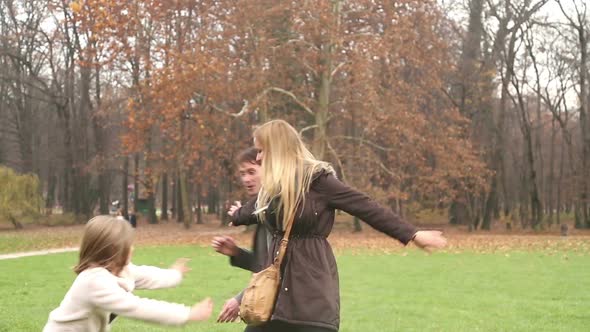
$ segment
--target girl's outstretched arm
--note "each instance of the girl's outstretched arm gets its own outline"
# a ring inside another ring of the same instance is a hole
[[[156,289],[174,287],[180,284],[183,278],[183,275],[190,270],[186,265],[189,260],[190,259],[182,258],[176,261],[169,269],[164,269],[153,266],[138,266],[131,263],[126,268],[131,277],[135,282],[135,287],[138,289]]]
[[[137,296],[123,289],[119,284],[116,277],[104,269],[104,272],[96,275],[88,281],[85,296],[91,304],[105,311],[112,312],[118,315],[151,322],[168,325],[180,325],[184,324],[189,320],[191,312],[191,308],[185,305],[143,298]]]

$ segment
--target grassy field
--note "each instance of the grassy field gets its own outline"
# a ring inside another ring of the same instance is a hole
[[[341,332],[374,331],[586,331],[590,325],[590,289],[587,285],[590,275],[589,256],[587,252],[573,251],[536,250],[532,251],[511,250],[493,253],[477,253],[471,250],[439,253],[430,256],[413,249],[385,253],[367,249],[342,249],[337,256],[340,271],[341,293]],[[76,262],[76,253],[68,253],[0,261],[0,308],[2,312],[0,331],[40,331],[50,311],[59,304],[75,276],[70,269]],[[238,292],[248,279],[248,273],[230,267],[226,259],[214,253],[207,246],[176,246],[139,246],[133,260],[138,264],[166,266],[179,257],[190,257],[192,270],[179,288],[163,290],[136,292],[144,296],[191,304],[206,296],[213,296],[217,315],[224,301]],[[212,321],[179,328],[167,328],[119,318],[111,331],[244,331],[241,324],[217,324]]]

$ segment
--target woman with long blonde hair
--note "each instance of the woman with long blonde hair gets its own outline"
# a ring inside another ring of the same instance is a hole
[[[282,279],[271,321],[263,326],[245,328],[248,332],[260,331],[303,332],[338,331],[340,322],[339,283],[336,261],[327,238],[333,227],[336,209],[342,210],[361,219],[376,229],[406,244],[412,241],[421,249],[440,248],[446,245],[446,240],[439,231],[419,231],[413,226],[403,221],[389,209],[381,206],[367,196],[345,185],[336,178],[333,168],[327,163],[316,159],[306,147],[297,131],[284,120],[272,120],[254,130],[254,143],[258,151],[258,158],[262,164],[262,186],[256,201],[241,207],[233,206],[228,213],[232,216],[234,225],[244,225],[259,222],[266,226],[273,235],[264,267],[269,266],[277,253],[287,222],[293,220],[292,230],[281,273]]]

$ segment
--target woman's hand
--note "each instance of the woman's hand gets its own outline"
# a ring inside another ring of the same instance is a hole
[[[413,241],[418,247],[424,250],[429,251],[433,249],[440,249],[446,246],[447,240],[442,234],[442,232],[438,231],[419,231],[415,233]]]

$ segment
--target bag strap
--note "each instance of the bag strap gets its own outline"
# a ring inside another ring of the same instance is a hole
[[[293,223],[294,223],[294,217],[290,218],[287,224],[285,232],[279,246],[279,250],[277,255],[274,260],[272,264],[279,268],[286,253],[287,246],[289,241],[289,238]]]

